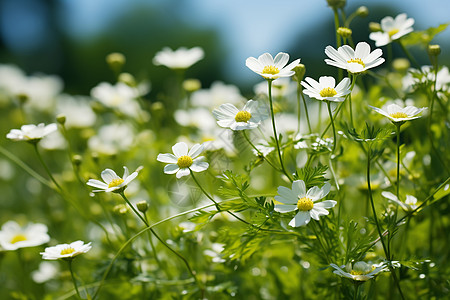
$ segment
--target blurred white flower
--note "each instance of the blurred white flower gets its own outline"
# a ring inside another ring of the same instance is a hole
[[[294,218],[290,221],[289,226],[296,227],[307,225],[312,218],[318,221],[320,216],[327,215],[330,213],[326,210],[334,207],[337,202],[333,200],[328,200],[317,202],[319,200],[325,197],[329,193],[331,185],[326,182],[322,188],[315,186],[306,191],[306,187],[303,180],[297,180],[292,183],[292,190],[283,186],[278,187],[278,194],[275,198],[275,200],[283,204],[275,204],[274,210],[281,213],[285,213],[298,210],[298,212]]]
[[[403,13],[396,16],[395,19],[390,16],[386,17],[381,20],[381,31],[375,32],[370,33],[369,38],[375,41],[376,46],[379,47],[386,45],[392,42],[413,31],[412,27],[415,22],[413,18],[407,18],[407,14]]]
[[[194,108],[186,110],[182,109],[175,111],[174,116],[177,123],[183,126],[190,126],[195,127],[199,129],[210,128],[216,128],[216,121],[212,115],[209,109],[202,107],[197,107],[199,108]]]
[[[377,112],[387,117],[393,122],[403,122],[419,118],[422,117],[417,115],[428,108],[424,107],[420,109],[414,106],[407,106],[403,108],[396,104],[390,104],[382,109],[368,105]]]
[[[134,133],[133,129],[130,124],[124,123],[115,123],[102,126],[98,131],[97,135],[91,137],[88,141],[88,145],[91,150],[104,154],[109,155],[113,155],[117,153],[117,152],[126,151],[130,148],[133,143],[134,137]]]
[[[249,100],[245,105],[242,110],[237,109],[234,105],[229,103],[223,104],[217,109],[213,110],[213,114],[217,120],[217,124],[222,127],[229,128],[233,130],[238,130],[253,129],[258,127],[262,121],[268,118],[268,113],[263,109],[259,106],[258,102],[253,100]]]
[[[59,150],[66,149],[67,145],[67,142],[63,135],[60,131],[54,131],[48,135],[40,142],[40,146],[44,149],[49,150]]]
[[[303,92],[310,97],[319,100],[331,101],[336,102],[341,102],[345,100],[345,96],[351,93],[350,87],[351,83],[350,78],[345,78],[336,86],[335,78],[328,76],[319,77],[319,83],[313,79],[309,77],[305,77],[305,81],[300,82],[305,89]]]
[[[204,250],[203,254],[212,258],[212,262],[217,263],[221,263],[225,262],[225,259],[223,259],[221,253],[224,249],[224,244],[218,243],[214,243],[211,245],[211,249],[208,249]]]
[[[205,171],[209,166],[208,162],[202,162],[203,156],[197,157],[202,153],[204,149],[204,145],[196,144],[188,152],[188,146],[185,142],[180,142],[175,144],[172,148],[173,154],[168,153],[164,154],[160,154],[157,156],[157,160],[164,163],[169,163],[164,168],[164,173],[169,174],[175,174],[176,172],[176,177],[179,178],[189,175],[191,171],[196,172],[200,172]]]
[[[99,190],[93,190],[93,192],[122,192],[126,188],[129,183],[137,177],[139,171],[136,171],[130,174],[128,168],[124,165],[124,173],[122,178],[117,175],[114,171],[110,169],[106,169],[101,172],[101,176],[104,182],[94,179],[89,179],[86,184],[95,188],[99,188]]]
[[[292,81],[291,79],[286,77],[282,77],[277,79],[272,82],[272,96],[275,97],[286,97],[291,94],[295,92],[297,87],[297,83]],[[268,85],[266,81],[262,81],[254,86],[253,90],[256,95],[261,94],[268,96]]]
[[[259,56],[258,59],[251,57],[247,58],[246,62],[246,66],[256,73],[262,76],[263,78],[273,80],[282,77],[289,77],[295,74],[295,72],[291,70],[300,63],[300,59],[296,59],[288,65],[286,65],[289,60],[289,54],[283,52],[279,52],[274,59],[271,54],[265,53]]]
[[[436,76],[433,66],[422,66],[420,70],[412,68],[408,70],[408,73],[404,76],[402,80],[402,84],[403,90],[409,93],[414,91],[415,85],[435,82],[434,81],[436,77],[436,91],[441,92],[445,92],[449,91],[450,81],[450,74],[449,70],[447,66],[443,66],[437,73],[437,77]],[[431,87],[434,89],[434,86]]]
[[[354,263],[349,263],[345,266],[340,267],[335,264],[330,264],[335,270],[332,272],[342,277],[345,277],[357,281],[366,281],[372,278],[381,272],[388,270],[387,266],[383,263],[376,265],[371,265],[363,261],[359,261]]]
[[[39,284],[46,282],[56,277],[56,276],[59,272],[59,270],[58,266],[53,263],[44,261],[39,264],[39,268],[36,270],[31,272],[31,276],[33,280],[34,281]]]
[[[90,98],[81,96],[60,95],[57,99],[57,105],[56,114],[62,114],[66,117],[65,128],[83,128],[92,127],[95,123],[96,119],[96,115],[89,104]]]
[[[91,91],[91,96],[99,101],[107,107],[111,108],[116,109],[122,113],[129,116],[136,117],[141,113],[140,107],[136,99],[142,95],[142,91],[136,88],[128,86],[126,83],[119,82],[114,85],[106,82],[102,82],[95,87]]]
[[[245,98],[241,94],[238,88],[234,85],[228,85],[224,83],[219,81],[214,81],[211,85],[209,89],[202,89],[195,92],[191,95],[191,104],[194,106],[202,106],[210,108],[213,108],[225,103],[231,103],[235,105],[239,104],[245,101]]]
[[[62,259],[67,260],[72,259],[77,256],[81,254],[87,253],[92,247],[90,241],[88,244],[84,244],[84,242],[80,240],[67,244],[61,244],[51,247],[45,248],[45,251],[40,253],[43,259],[48,260],[55,260]]]
[[[383,191],[381,194],[382,194],[382,196],[394,202],[399,205],[402,209],[406,211],[406,212],[411,211],[417,208],[417,198],[411,195],[406,195],[406,198],[404,202],[402,201],[396,196],[390,192]]]
[[[57,131],[57,124],[53,123],[46,125],[43,123],[36,125],[32,124],[26,125],[21,126],[21,129],[11,129],[9,133],[5,136],[9,139],[16,141],[27,141],[32,143],[36,143],[46,136],[53,132]]]
[[[204,55],[204,50],[200,47],[194,47],[190,49],[183,47],[178,48],[177,50],[173,50],[165,46],[162,51],[157,52],[153,59],[153,63],[158,66],[163,65],[171,69],[186,69],[202,59],[203,59]]]
[[[38,223],[28,223],[25,227],[21,227],[19,224],[14,221],[9,221],[2,225],[0,232],[0,245],[3,250],[15,250],[21,248],[38,246],[48,242],[51,239],[47,233],[48,229],[46,225]]]
[[[382,49],[375,49],[372,53],[368,43],[364,42],[359,42],[356,46],[354,51],[350,46],[346,45],[340,47],[336,50],[331,46],[327,46],[325,49],[325,53],[330,59],[325,59],[325,62],[330,65],[344,69],[351,73],[360,73],[377,66],[381,64],[385,61],[384,58],[380,57],[382,54]]]

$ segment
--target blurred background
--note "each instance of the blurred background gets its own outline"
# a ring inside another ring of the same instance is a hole
[[[29,74],[39,72],[58,75],[63,79],[65,92],[72,94],[86,94],[101,81],[113,81],[114,77],[105,61],[105,56],[112,52],[122,52],[127,58],[126,71],[141,79],[146,78],[152,82],[152,93],[157,93],[170,70],[152,65],[152,57],[166,45],[172,48],[202,46],[206,54],[205,58],[189,70],[186,76],[199,78],[205,88],[213,81],[218,80],[237,85],[245,94],[251,91],[251,86],[261,79],[245,67],[245,59],[250,56],[256,57],[265,52],[275,54],[281,51],[288,52],[293,59],[300,57],[307,68],[307,76],[317,77],[326,74],[333,75],[337,71],[323,62],[325,45],[335,45],[333,15],[326,1],[288,0],[271,1],[261,0],[232,1],[228,0],[113,0],[0,0],[0,64],[15,64]],[[424,30],[450,21],[446,7],[448,0],[389,0],[367,1],[348,0],[346,7],[347,16],[362,4],[369,8],[369,16],[363,19],[356,17],[352,24],[354,43],[365,40],[374,45],[368,38],[369,33],[368,22],[378,22],[385,16],[395,16],[404,12],[415,20],[414,30]],[[448,61],[450,34],[448,30],[437,36],[433,43],[439,43],[443,50],[441,62]],[[394,44],[394,54],[403,55],[398,46]]]

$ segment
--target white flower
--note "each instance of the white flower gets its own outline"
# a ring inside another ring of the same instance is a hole
[[[425,84],[428,83],[432,83],[435,81],[436,76],[433,66],[422,66],[420,71],[413,68],[409,69],[407,73],[402,80],[402,84],[403,90],[409,93],[414,91],[415,85]],[[437,73],[436,87],[436,91],[438,91],[438,95],[440,94],[439,92],[445,92],[449,90],[450,82],[450,74],[449,70],[447,66],[443,66]],[[434,91],[434,83],[432,88]]]
[[[295,60],[286,66],[290,56],[286,53],[280,52],[273,58],[271,54],[265,53],[259,56],[258,59],[251,57],[247,58],[246,62],[246,66],[256,73],[267,79],[273,80],[282,77],[289,77],[295,74],[295,72],[291,70],[300,63],[300,59]]]
[[[92,248],[91,242],[85,245],[83,241],[79,240],[68,244],[61,244],[51,247],[45,248],[45,251],[40,253],[43,259],[48,260],[69,259],[73,259],[74,257],[87,252]]]
[[[190,49],[184,48],[186,47],[181,47],[174,51],[166,46],[163,50],[158,52],[153,59],[153,63],[158,66],[163,65],[171,69],[186,69],[202,59],[203,59],[204,55],[203,49],[199,47],[195,47]]]
[[[275,211],[283,213],[290,212],[298,210],[298,212],[294,218],[290,221],[289,225],[293,227],[299,227],[308,224],[311,218],[318,220],[320,216],[327,215],[330,213],[325,209],[329,209],[335,206],[337,202],[333,200],[327,200],[320,202],[315,202],[325,197],[329,193],[331,185],[327,183],[321,188],[315,186],[306,191],[306,187],[303,180],[297,180],[292,183],[292,189],[287,188],[282,186],[278,187],[278,194],[280,195],[275,196],[275,200],[284,204],[275,204]]]
[[[407,106],[403,108],[396,104],[390,104],[382,109],[368,105],[377,112],[389,118],[393,122],[403,122],[419,118],[422,116],[418,116],[421,112],[427,109],[426,107],[420,108],[413,106]]]
[[[313,79],[307,76],[304,81],[301,82],[302,86],[305,88],[304,93],[310,97],[319,100],[323,100],[337,102],[341,102],[345,100],[345,96],[352,92],[350,89],[351,82],[349,78],[345,78],[336,86],[335,80],[333,77],[325,76],[320,77],[318,82]]]
[[[255,148],[257,149],[252,149],[252,153],[253,151],[254,155],[259,156],[260,154],[264,157],[268,156],[271,152],[275,151],[275,147],[269,145],[267,141],[265,140],[259,140],[257,144],[255,144]]]
[[[39,284],[46,282],[56,277],[56,276],[59,272],[59,270],[58,266],[53,263],[48,262],[44,261],[39,264],[39,268],[31,273],[32,280]]]
[[[57,114],[62,114],[66,116],[66,121],[63,125],[67,128],[87,128],[92,127],[95,123],[96,119],[96,115],[89,103],[90,98],[86,97],[78,96],[60,95],[57,99],[57,108],[56,110]]]
[[[364,71],[377,66],[381,64],[385,61],[384,58],[381,58],[382,53],[382,49],[375,49],[372,53],[368,43],[364,42],[359,42],[356,46],[354,51],[350,46],[346,45],[339,47],[336,51],[332,46],[328,46],[324,49],[326,54],[330,59],[325,59],[325,62],[330,65],[338,67],[346,70],[351,73],[360,73]]]
[[[132,173],[130,175],[128,169],[125,165],[124,168],[124,173],[122,178],[117,175],[114,171],[110,169],[106,169],[101,172],[101,176],[104,182],[94,179],[89,179],[86,184],[93,187],[99,188],[101,190],[93,190],[93,192],[120,192],[124,190],[130,182],[136,178],[138,174],[138,170]]]
[[[369,38],[375,41],[376,46],[379,47],[386,45],[413,31],[412,27],[415,22],[413,18],[407,18],[407,14],[403,13],[396,16],[395,19],[390,16],[386,17],[381,20],[381,31],[375,32],[370,33]]]
[[[234,85],[228,85],[219,81],[217,81],[212,83],[209,89],[202,89],[197,91],[192,94],[191,99],[191,104],[194,106],[202,106],[210,108],[213,108],[225,103],[231,103],[235,105],[245,102],[245,98],[241,94],[238,88]]]
[[[91,137],[88,141],[88,145],[91,150],[99,152],[103,154],[112,155],[118,152],[123,151],[127,151],[133,144],[135,134],[132,126],[127,123],[112,123],[114,124],[103,125],[98,131],[97,135]]]
[[[379,273],[387,270],[387,266],[383,263],[375,265],[371,265],[363,261],[359,261],[354,263],[349,263],[345,266],[338,267],[336,264],[330,264],[335,270],[332,272],[340,276],[352,279],[356,281],[367,281],[375,276]],[[344,270],[345,267],[345,272]]]
[[[15,250],[21,248],[38,246],[42,244],[46,243],[51,239],[47,233],[48,229],[46,225],[38,223],[30,223],[26,226],[22,227],[14,221],[9,221],[2,225],[0,232],[0,246],[5,250]]]
[[[390,192],[383,191],[381,194],[382,194],[382,196],[398,204],[403,210],[407,211],[411,211],[417,208],[417,198],[411,195],[406,195],[406,199],[404,203],[396,196]]]
[[[20,141],[37,142],[49,134],[57,130],[57,124],[53,123],[46,125],[43,123],[36,125],[32,124],[26,125],[21,126],[21,129],[13,129],[7,134],[6,138],[16,141]]]
[[[190,170],[194,172],[201,172],[205,170],[209,167],[208,162],[202,162],[203,156],[198,157],[204,149],[204,145],[196,144],[188,152],[188,147],[186,143],[180,142],[175,144],[172,148],[173,154],[168,153],[164,154],[160,154],[157,156],[157,160],[164,163],[169,163],[164,168],[164,173],[168,174],[172,174],[176,173],[176,177],[179,178],[186,176],[190,174]]]
[[[258,127],[262,121],[268,118],[268,114],[262,110],[259,106],[258,102],[253,100],[249,100],[245,105],[242,110],[237,109],[234,105],[229,103],[223,104],[217,109],[213,110],[213,114],[217,120],[217,124],[222,127],[229,128],[233,130],[238,130],[253,129]]]
[[[293,81],[286,77],[282,77],[277,79],[272,82],[272,96],[275,97],[286,97],[290,95],[295,93],[297,89],[297,83]],[[266,81],[262,81],[255,85],[253,89],[255,94],[260,94],[268,96],[268,85]]]

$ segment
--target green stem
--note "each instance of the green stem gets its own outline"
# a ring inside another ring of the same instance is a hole
[[[352,102],[351,91],[348,95],[350,111],[350,120],[352,128],[356,128],[354,126],[352,110]],[[352,82],[350,90],[353,91],[354,86],[356,82],[357,75],[353,74],[352,75]]]
[[[81,299],[83,299],[80,294],[78,288],[72,267],[72,259],[68,259],[67,261],[69,269],[74,286],[77,296]]]
[[[316,236],[320,246],[322,249],[323,253],[326,258],[327,264],[331,263],[330,259],[329,258],[329,252],[324,246],[321,239],[315,226],[316,226],[313,220],[312,222],[312,226],[311,226]]]
[[[414,59],[406,48],[401,41],[401,39],[400,39],[396,41],[398,42],[398,43],[401,47],[403,51],[409,60],[414,64],[417,69],[421,70],[420,66],[415,59]]]
[[[274,80],[269,79],[267,80],[268,84],[268,91],[270,106],[271,117],[273,130],[275,142],[276,142],[276,146],[280,162],[280,165],[283,172],[292,183],[292,180],[285,168],[284,166],[282,157],[279,143],[278,138],[274,116],[273,104],[272,97],[272,81]]]
[[[43,159],[38,149],[38,147],[37,143],[33,143],[34,148],[39,160],[52,181],[55,185],[60,191],[64,191],[63,190],[59,184],[57,182],[50,171]]]
[[[300,82],[298,82],[297,87],[297,95],[296,93],[297,99],[297,117],[298,121],[297,128],[297,134],[300,134],[301,126],[301,98],[300,94],[301,94],[302,87]]]
[[[400,128],[402,124],[401,122],[396,122],[395,124],[397,128],[397,175],[396,173],[397,179],[397,188],[396,193],[397,197],[399,200],[400,201],[399,193],[400,185]]]
[[[305,97],[303,91],[302,87],[300,93],[300,94],[302,98],[303,103],[305,108],[305,112],[307,120],[308,127],[309,131],[309,134],[312,134],[311,124],[310,121],[308,109]]]
[[[333,154],[335,151],[337,142],[335,126],[331,109],[331,103],[330,101],[326,101],[329,115],[332,126],[333,132],[333,136],[334,140],[332,152]]]
[[[150,233],[152,232],[148,232],[149,243],[150,243],[155,259],[155,260],[160,268],[162,269],[163,268],[161,262],[158,257],[156,249],[152,240],[151,234]],[[148,225],[149,223],[149,222],[146,214],[144,213],[143,212],[144,218],[146,221]]]
[[[259,156],[263,158],[271,167],[280,172],[282,172],[282,170],[281,170],[269,161],[256,147],[250,140],[246,132],[246,130],[243,130],[243,135],[244,137],[253,149],[257,152]]]

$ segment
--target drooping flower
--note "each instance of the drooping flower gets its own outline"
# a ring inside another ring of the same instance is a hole
[[[265,53],[259,56],[258,59],[251,57],[247,58],[246,62],[246,66],[256,73],[260,75],[266,79],[273,80],[282,77],[289,77],[294,75],[296,73],[292,69],[299,64],[300,60],[301,59],[297,59],[287,65],[289,58],[289,54],[280,52],[273,58],[271,54]]]
[[[194,172],[201,172],[206,170],[210,165],[206,162],[201,161],[205,157],[199,155],[203,152],[204,148],[204,144],[195,144],[188,152],[188,146],[185,142],[180,142],[175,144],[172,148],[173,154],[167,153],[158,155],[157,160],[164,163],[169,163],[164,168],[164,173],[169,174],[175,174],[176,172],[176,177],[179,178],[186,176],[190,174],[190,170]]]
[[[222,127],[229,128],[233,130],[238,130],[253,129],[258,127],[262,121],[268,118],[268,114],[264,110],[260,108],[258,102],[253,100],[249,100],[245,105],[242,110],[237,109],[233,104],[229,103],[223,104],[217,109],[213,110],[213,114],[217,120],[217,124]]]
[[[61,244],[51,247],[45,248],[45,251],[40,253],[43,259],[48,260],[54,260],[63,259],[65,260],[72,259],[80,254],[87,253],[92,247],[90,242],[86,244],[83,241],[79,240],[68,244]]]
[[[396,196],[390,192],[383,191],[381,194],[382,194],[382,196],[394,202],[399,205],[402,209],[408,212],[408,211],[412,211],[417,208],[417,198],[411,195],[406,195],[406,198],[404,202],[402,201]]]
[[[42,244],[46,243],[51,239],[47,233],[48,229],[46,225],[38,223],[30,223],[24,227],[22,227],[14,221],[9,221],[2,225],[0,232],[0,246],[5,250],[15,250],[21,248],[38,246]]]
[[[372,265],[362,261],[360,261],[353,263],[348,263],[347,265],[339,267],[335,264],[330,264],[335,270],[332,272],[342,277],[345,277],[357,281],[366,281],[373,278],[379,273],[387,270],[387,266],[383,263],[375,265]]]
[[[345,96],[351,93],[350,87],[351,83],[350,78],[345,78],[336,86],[335,78],[327,76],[320,77],[318,82],[313,79],[307,76],[304,81],[301,82],[302,86],[305,88],[304,93],[310,97],[319,100],[323,100],[337,102],[341,102],[345,100]]]
[[[350,46],[346,45],[340,47],[336,50],[331,46],[327,46],[325,49],[325,54],[331,59],[325,59],[325,62],[330,65],[338,67],[346,70],[351,73],[360,73],[377,66],[381,64],[385,61],[384,58],[380,57],[382,54],[382,49],[375,49],[372,53],[368,43],[364,42],[359,42],[356,46],[354,51]]]
[[[368,105],[377,112],[385,116],[395,123],[398,122],[403,122],[415,119],[420,118],[419,114],[423,111],[427,109],[426,107],[418,108],[414,106],[407,106],[403,108],[396,104],[390,104],[382,109]]]
[[[199,47],[195,47],[190,49],[183,47],[178,48],[177,50],[173,50],[167,47],[166,46],[163,50],[158,52],[153,59],[153,63],[158,66],[163,65],[171,69],[186,69],[202,59],[203,59],[204,55],[203,49]]]
[[[138,171],[132,172],[134,173],[129,174],[128,168],[124,165],[124,173],[122,178],[117,175],[114,171],[110,169],[106,169],[101,172],[101,176],[104,182],[94,179],[89,179],[86,184],[93,187],[101,189],[99,190],[93,190],[93,192],[122,192],[126,188],[129,183],[137,177]]]
[[[275,200],[283,204],[275,204],[274,209],[279,212],[284,213],[290,212],[298,210],[298,212],[294,218],[290,221],[289,226],[296,227],[303,226],[309,223],[311,219],[319,220],[320,215],[321,216],[330,214],[327,210],[335,206],[337,202],[333,200],[328,200],[317,202],[319,200],[324,198],[329,192],[331,187],[329,183],[325,183],[322,188],[315,186],[306,191],[306,187],[303,180],[297,180],[292,183],[292,189],[287,188],[282,186],[278,187],[278,194],[275,198]]]
[[[375,41],[376,46],[379,47],[386,45],[392,42],[413,31],[412,27],[415,22],[413,18],[407,18],[407,14],[403,13],[396,16],[395,19],[390,16],[384,17],[381,21],[381,31],[374,32],[370,33],[369,38]]]
[[[26,141],[32,143],[36,143],[49,134],[57,130],[57,126],[56,123],[53,123],[46,125],[43,123],[36,125],[32,124],[26,125],[21,126],[21,129],[11,129],[9,133],[5,136],[9,139],[16,141]]]

